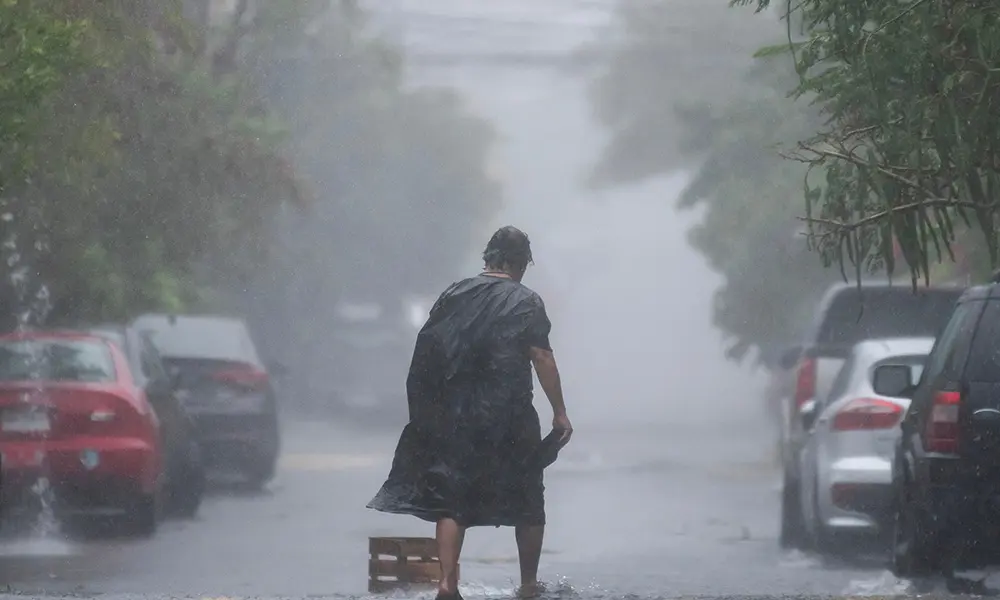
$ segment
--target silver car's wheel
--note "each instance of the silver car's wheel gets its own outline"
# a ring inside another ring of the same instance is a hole
[[[820,512],[819,499],[818,482],[814,488],[813,501],[812,538],[815,550],[822,554],[829,554],[837,552],[840,549],[838,545],[838,538],[835,533],[831,532],[824,523]]]

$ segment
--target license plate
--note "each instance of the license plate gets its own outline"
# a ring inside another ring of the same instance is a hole
[[[40,467],[44,460],[45,454],[42,450],[35,448],[23,448],[19,449],[9,449],[0,453],[0,468],[5,471]]]
[[[0,419],[0,429],[5,432],[10,433],[46,433],[50,431],[51,424],[47,413],[39,410],[31,410],[29,411],[5,411]]]

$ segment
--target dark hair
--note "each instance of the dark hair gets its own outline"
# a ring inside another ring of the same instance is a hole
[[[506,226],[497,230],[489,241],[483,253],[483,259],[486,267],[492,269],[499,269],[505,267],[511,267],[519,269],[524,269],[533,262],[529,238],[524,232],[512,226]]]

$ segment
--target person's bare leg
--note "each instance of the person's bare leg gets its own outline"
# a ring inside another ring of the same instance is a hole
[[[436,537],[442,574],[438,594],[450,596],[456,594],[458,590],[458,579],[457,568],[465,536],[465,528],[461,526],[453,519],[447,518],[438,521],[436,527]]]
[[[538,592],[538,581],[537,576],[544,536],[544,525],[536,525],[532,526],[518,526],[514,529],[518,549],[521,579],[521,595],[531,595]]]

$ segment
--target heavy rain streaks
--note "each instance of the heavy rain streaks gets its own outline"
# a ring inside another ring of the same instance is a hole
[[[838,276],[801,245],[802,175],[769,152],[814,126],[816,115],[784,96],[791,71],[751,59],[754,51],[786,33],[775,15],[728,7],[725,0],[371,0],[356,2],[144,0],[134,12],[109,5],[77,12],[34,1],[0,5],[0,33],[44,32],[32,54],[10,53],[0,37],[0,63],[52,77],[11,81],[19,102],[0,121],[0,148],[28,148],[8,167],[0,163],[0,202],[20,208],[2,219],[6,268],[0,302],[15,332],[0,339],[0,581],[14,597],[172,598],[369,598],[370,537],[433,537],[434,526],[415,518],[365,509],[387,477],[407,414],[407,365],[429,308],[448,283],[479,273],[483,247],[496,227],[512,224],[530,235],[534,260],[523,281],[544,300],[574,436],[545,474],[546,535],[541,560],[542,598],[788,597],[906,595],[947,590],[937,577],[905,579],[892,576],[884,535],[850,537],[833,551],[805,533],[791,545],[781,535],[789,477],[778,407],[809,386],[832,385],[833,374],[799,356],[783,371],[777,358],[817,311],[816,299]],[[110,347],[112,368],[100,380],[73,354],[64,373],[29,376],[41,399],[32,403],[50,417],[42,436],[12,426],[24,377],[4,376],[23,337]],[[515,598],[519,576],[517,546],[510,528],[470,529],[461,557],[461,594],[468,599]],[[535,403],[545,436],[554,416],[536,380]],[[43,501],[41,515],[17,520],[25,493]],[[390,597],[432,598],[432,590],[395,591]],[[38,474],[25,453],[42,452],[44,468]]]

